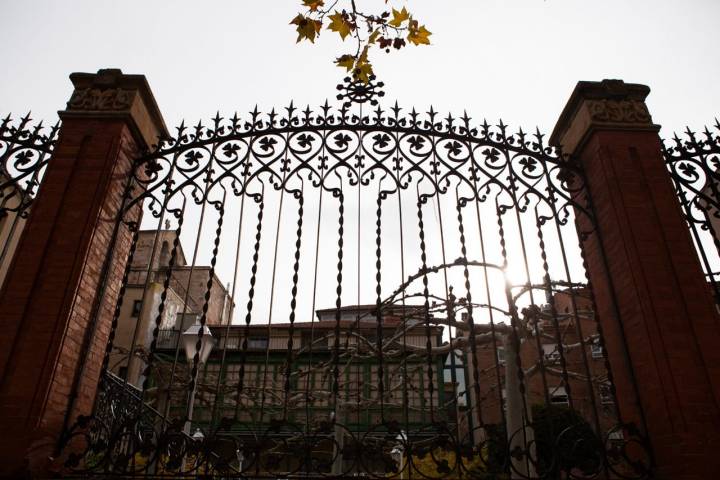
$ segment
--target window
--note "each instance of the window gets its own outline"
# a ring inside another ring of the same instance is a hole
[[[557,387],[551,388],[549,390],[549,395],[551,404],[556,405],[569,405],[569,398],[565,389],[562,385]]]
[[[141,309],[142,304],[142,300],[135,300],[133,304],[131,315],[133,317],[139,317]]]
[[[544,359],[550,361],[556,361],[560,359],[560,355],[559,350],[557,346],[553,344],[543,344],[542,347],[543,349]]]
[[[501,365],[505,365],[505,348],[503,347],[497,347],[497,363]]]
[[[614,404],[614,402],[610,384],[608,383],[604,383],[600,385],[599,392],[602,405],[610,405]]]
[[[264,350],[268,348],[269,342],[268,337],[264,336],[250,336],[247,341],[247,345],[248,349],[260,349]]]
[[[603,347],[598,343],[600,342],[596,341],[595,342],[591,344],[591,354],[592,358],[596,359],[603,358]]]
[[[170,257],[169,246],[167,241],[164,241],[161,248],[159,262],[159,267],[167,267],[169,264]]]
[[[315,331],[302,331],[301,336],[301,348],[305,348],[310,349],[311,344],[320,337],[323,336]]]
[[[230,349],[238,349],[239,347],[239,337],[236,335],[232,334],[230,335],[229,335],[225,342],[225,348]]]

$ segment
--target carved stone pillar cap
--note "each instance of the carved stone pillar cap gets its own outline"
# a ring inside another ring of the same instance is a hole
[[[144,148],[151,148],[158,143],[158,138],[169,138],[166,126],[148,83],[144,75],[124,75],[120,69],[100,69],[96,74],[88,73],[71,73],[70,78],[75,88],[65,110],[58,113],[61,118],[123,118],[128,121],[133,132]]]
[[[605,80],[599,82],[579,81],[558,120],[550,138],[550,145],[561,147],[564,153],[572,154],[579,150],[592,131],[598,129],[627,130],[642,130],[657,131],[660,127],[653,124],[645,102],[650,90],[648,86],[640,84],[628,84],[621,80]]]

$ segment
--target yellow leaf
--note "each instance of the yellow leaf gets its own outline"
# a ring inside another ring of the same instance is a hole
[[[353,28],[345,19],[342,14],[336,11],[334,14],[329,16],[332,22],[328,25],[328,29],[333,31],[338,32],[343,40],[350,34]]]
[[[371,43],[375,43],[380,34],[380,30],[376,30],[372,32],[368,39],[368,43],[373,44]]]
[[[355,58],[351,55],[346,54],[336,59],[335,62],[337,66],[342,67],[346,69],[346,71],[350,71],[353,69],[355,62]]]
[[[369,76],[373,74],[373,70],[371,64],[367,62],[361,64],[359,61],[355,68],[354,73],[354,77],[358,80],[362,81],[364,83],[369,83]]]
[[[319,7],[325,6],[324,5],[324,0],[303,0],[303,5],[309,8],[311,12],[313,11],[317,11]]]
[[[365,46],[362,52],[358,58],[353,71],[353,75],[354,79],[359,80],[366,84],[369,83],[369,76],[373,74],[372,66],[368,59],[368,46]]]
[[[392,8],[393,19],[388,22],[391,25],[395,27],[399,27],[404,21],[409,19],[410,15],[404,6],[401,11],[395,10],[397,9]]]
[[[297,25],[296,31],[299,33],[296,42],[300,42],[302,39],[306,38],[314,43],[315,38],[320,31],[322,25],[320,21],[312,19],[299,14],[289,23]]]
[[[358,62],[367,62],[368,60],[368,56],[369,46],[365,46],[362,52],[358,58]]]
[[[418,27],[416,26],[410,28],[408,33],[407,40],[416,45],[424,44],[429,45],[430,43],[429,37],[432,33],[426,29],[424,25]]]

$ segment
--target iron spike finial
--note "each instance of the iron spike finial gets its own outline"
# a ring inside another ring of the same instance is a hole
[[[399,116],[401,109],[398,104],[397,100],[396,100],[393,107],[392,106],[392,110],[396,118],[396,120]]]

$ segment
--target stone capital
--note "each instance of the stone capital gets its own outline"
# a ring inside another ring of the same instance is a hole
[[[158,144],[158,139],[169,137],[166,126],[148,83],[144,75],[124,75],[120,69],[102,69],[95,73],[71,73],[70,78],[75,88],[65,110],[59,112],[60,118],[121,118],[126,120],[141,146],[149,149]]]
[[[644,101],[650,91],[650,87],[639,84],[627,84],[621,80],[606,80],[599,82],[579,81],[558,120],[550,138],[551,145],[560,147],[565,154],[573,155],[579,151],[591,133],[597,130],[627,130],[658,131],[660,127],[654,124]]]

